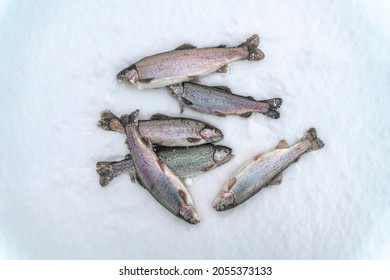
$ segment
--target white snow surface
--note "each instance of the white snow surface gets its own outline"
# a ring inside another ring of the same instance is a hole
[[[0,117],[0,258],[5,259],[390,259],[390,188],[389,184],[390,102],[390,39],[389,3],[385,1],[156,1],[20,1],[2,0],[0,4]],[[230,65],[230,74],[213,74],[200,80],[204,84],[229,86],[235,93],[260,99],[282,97],[281,118],[275,121],[257,113],[248,119],[232,116],[223,118],[185,110],[183,116],[203,120],[220,128],[226,137],[219,143],[233,148],[235,157],[224,166],[187,181],[202,221],[196,226],[185,223],[167,211],[145,190],[131,182],[128,176],[117,177],[107,188],[100,188],[95,167],[97,160],[121,160],[128,152],[123,135],[105,131],[96,126],[101,111],[109,109],[118,115],[140,109],[141,120],[157,113],[180,117],[178,102],[163,89],[140,90],[117,82],[116,74],[123,68],[145,56],[173,49],[184,43],[207,47],[223,44],[236,46],[255,33],[259,34],[265,59],[259,62],[237,62]],[[323,149],[306,154],[285,171],[281,185],[263,190],[242,205],[225,212],[216,212],[211,202],[225,181],[244,163],[258,153],[270,150],[283,138],[290,144],[295,143],[309,127],[314,127],[326,145]]]

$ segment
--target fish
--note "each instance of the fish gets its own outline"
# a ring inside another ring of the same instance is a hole
[[[224,211],[235,207],[241,204],[253,196],[265,187],[280,184],[282,180],[282,172],[301,157],[305,153],[323,148],[324,144],[322,140],[317,137],[317,133],[315,128],[310,128],[301,139],[294,145],[289,147],[285,140],[281,140],[274,150],[267,153],[261,153],[257,155],[246,164],[237,172],[235,176],[227,181],[213,201],[213,207],[218,211]]]
[[[264,54],[261,50],[257,48],[260,42],[259,36],[255,33],[243,43],[236,47],[226,47],[226,45],[221,45],[216,47],[204,48],[198,48],[189,44],[183,44],[174,50],[157,54],[143,58],[120,71],[117,75],[117,80],[134,85],[139,89],[150,88],[158,88],[187,81],[190,81],[214,72],[228,73],[228,64],[240,60],[257,61],[264,58]]]
[[[184,83],[168,86],[168,89],[171,95],[175,97],[180,102],[180,110],[182,114],[185,106],[197,111],[219,116],[236,115],[243,117],[250,117],[253,112],[259,112],[273,119],[277,119],[281,116],[277,110],[282,104],[282,98],[276,98],[265,100],[256,100],[250,96],[245,97],[232,93],[229,87],[221,86],[208,86],[190,82],[184,82]]]
[[[223,133],[217,128],[205,122],[187,118],[176,118],[160,114],[155,114],[148,120],[140,120],[139,122],[138,129],[141,137],[148,137],[151,143],[155,145],[171,147],[184,146],[192,146],[217,142],[223,139]],[[101,113],[101,118],[98,122],[98,126],[107,131],[114,131],[124,133],[124,130],[118,117],[110,111],[108,110]]]
[[[164,207],[170,212],[176,216],[191,224],[196,224],[200,222],[199,215],[195,207],[190,194],[179,177],[175,175],[162,159],[157,156],[153,150],[148,137],[142,137],[138,131],[138,126],[139,110],[136,110],[129,115],[121,115],[121,123],[124,128],[125,133],[127,137],[127,144],[134,166],[135,172],[130,173],[131,180],[138,183],[144,188]]]
[[[157,156],[162,159],[173,172],[180,178],[187,178],[196,176],[213,169],[229,161],[232,156],[232,149],[226,146],[209,144],[198,145],[200,146],[186,147],[158,147],[154,149]],[[111,162],[105,161],[101,161],[96,164],[96,172],[100,175],[99,182],[102,187],[106,186],[116,177],[125,173],[129,174],[135,172],[134,166],[131,155],[127,155],[124,160]]]

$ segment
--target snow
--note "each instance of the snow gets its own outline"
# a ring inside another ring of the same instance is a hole
[[[0,1],[0,106],[2,114],[0,121],[0,258],[5,259],[384,259],[390,259],[389,153],[390,131],[388,112],[390,105],[390,37],[389,4],[385,1],[181,1],[4,1]],[[142,90],[122,85],[114,78],[119,70],[145,56],[173,49],[184,43],[205,47],[223,44],[238,45],[255,32],[261,36],[260,47],[267,57],[259,62],[237,62],[230,65],[230,74],[214,74],[202,79],[204,84],[229,86],[235,93],[262,99],[282,97],[281,118],[275,121],[257,113],[248,119],[231,116],[224,118],[202,114],[186,109],[183,115],[211,123],[223,131],[225,138],[219,143],[232,147],[235,157],[225,165],[189,181],[189,188],[203,221],[195,227],[177,219],[154,200],[149,193],[131,182],[127,176],[118,177],[106,189],[99,186],[95,165],[97,161],[122,159],[127,152],[123,135],[103,131],[96,126],[101,111],[108,109],[119,115],[140,108],[142,118],[147,118],[156,112],[179,117],[179,104],[164,89]],[[270,150],[283,138],[293,145],[309,127],[315,127],[326,147],[305,155],[285,172],[281,186],[265,189],[237,208],[221,213],[212,208],[213,199],[223,184],[237,168],[258,153]]]

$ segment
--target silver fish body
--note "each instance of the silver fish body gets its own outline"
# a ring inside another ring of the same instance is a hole
[[[200,146],[186,147],[159,147],[155,149],[157,156],[162,159],[167,165],[178,177],[182,178],[193,177],[213,169],[229,161],[232,156],[232,150],[228,147],[210,144],[198,145]],[[107,161],[98,162],[96,166],[97,173],[101,176],[99,180],[101,186],[105,186],[109,184],[113,178],[126,173],[128,174],[135,173],[135,168],[130,155],[120,161],[107,162]]]
[[[233,115],[238,115],[244,117],[249,117],[254,112],[259,112],[271,118],[275,119],[279,118],[279,112],[276,110],[282,105],[282,98],[275,98],[267,100],[256,100],[251,96],[246,97],[234,94],[228,87],[220,86],[209,86],[188,82],[185,83],[168,86],[170,92],[180,103],[181,112],[183,112],[185,106],[197,111],[220,116]]]
[[[142,139],[137,128],[139,111],[137,110],[131,114],[121,116],[121,122],[124,128],[127,138],[127,144],[133,161],[135,172],[130,175],[133,181],[137,181],[143,187],[150,192],[155,199],[170,212],[189,223],[194,224],[200,222],[199,216],[189,193],[183,183],[169,168],[162,159],[159,159],[156,155],[146,137]]]
[[[189,44],[185,44],[174,50],[146,57],[127,67],[117,74],[117,79],[128,82],[140,88],[157,88],[192,80],[209,74],[217,71],[226,73],[228,64],[235,61],[244,60],[259,60],[264,58],[264,54],[257,48],[260,41],[259,36],[255,34],[249,38],[243,43],[237,47],[227,47],[223,45],[212,48],[197,48]]]
[[[213,143],[222,140],[223,136],[222,132],[217,128],[207,123],[197,120],[185,118],[175,118],[159,114],[154,114],[150,120],[139,120],[138,130],[142,138],[143,137],[148,137],[151,143],[155,145],[172,147],[181,146],[191,146],[209,143]],[[109,111],[102,112],[100,121],[98,122],[98,126],[106,130],[124,133],[124,131],[119,118]]]
[[[218,211],[223,211],[234,207],[241,204],[253,196],[263,188],[269,185],[278,184],[281,182],[281,177],[282,171],[298,160],[305,152],[320,149],[325,145],[317,136],[315,128],[311,128],[299,142],[289,148],[284,140],[281,141],[275,150],[264,154],[260,154],[256,156],[249,162],[231,179],[224,185],[219,193],[214,200],[214,208]]]

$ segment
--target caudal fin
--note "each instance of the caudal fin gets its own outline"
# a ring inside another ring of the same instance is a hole
[[[102,187],[104,187],[108,185],[112,180],[115,177],[113,173],[112,164],[109,162],[98,162],[96,165],[96,172],[100,175],[99,182]]]
[[[280,117],[280,113],[276,110],[282,105],[282,98],[274,98],[272,99],[267,100],[263,100],[260,102],[264,102],[269,104],[269,108],[267,112],[263,113],[265,115],[273,119],[277,119]]]
[[[305,134],[302,140],[309,140],[311,144],[311,150],[317,150],[323,148],[325,144],[324,143],[321,139],[317,137],[317,133],[315,128],[310,128]]]
[[[124,133],[122,125],[121,127],[120,119],[114,114],[110,111],[108,110],[101,112],[101,119],[99,120],[97,125],[103,129],[109,131],[114,131]]]
[[[256,34],[254,34],[246,40],[247,41],[243,43],[238,47],[246,47],[249,53],[247,57],[247,60],[251,61],[255,61],[263,59],[265,56],[263,52],[259,49],[257,48],[260,42],[260,39],[258,35]]]
[[[121,123],[124,128],[127,124],[136,123],[134,124],[138,125],[139,111],[138,109],[134,111],[129,115],[127,114],[122,115],[121,118]]]

